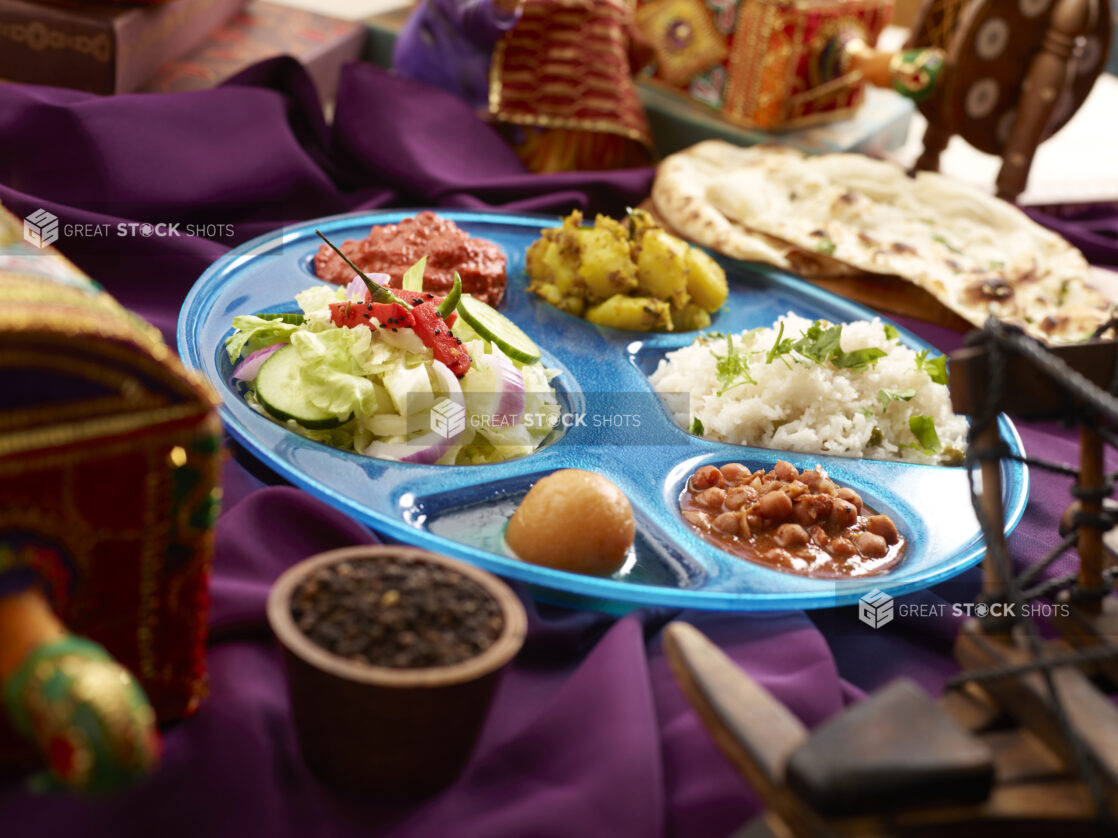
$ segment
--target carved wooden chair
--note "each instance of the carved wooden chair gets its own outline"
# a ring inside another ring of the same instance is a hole
[[[907,46],[935,46],[944,50],[947,62],[937,91],[918,105],[929,123],[917,169],[937,171],[940,154],[955,133],[980,150],[1001,157],[1003,161],[996,183],[998,197],[1014,202],[1024,190],[1037,145],[1064,125],[1082,104],[1105,65],[1111,34],[1110,10],[1107,0],[925,0],[913,27]]]

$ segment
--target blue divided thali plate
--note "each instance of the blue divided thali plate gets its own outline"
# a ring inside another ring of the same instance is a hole
[[[231,368],[223,347],[235,314],[294,309],[294,294],[314,284],[313,257],[320,244],[315,228],[335,242],[364,238],[373,224],[393,223],[415,214],[414,210],[343,215],[310,222],[260,237],[224,255],[201,276],[184,303],[178,326],[179,352],[187,365],[202,372],[224,398],[219,412],[231,434],[278,474],[392,539],[458,557],[498,574],[527,582],[541,598],[612,610],[641,604],[726,610],[813,608],[850,604],[875,587],[897,596],[940,582],[977,563],[985,551],[971,504],[965,469],[770,451],[707,441],[679,430],[663,410],[646,411],[641,428],[608,433],[594,426],[571,427],[530,456],[498,464],[454,467],[401,464],[347,453],[301,437],[251,409],[229,383]],[[835,581],[781,573],[732,557],[703,540],[681,519],[677,501],[689,475],[701,465],[736,461],[768,470],[779,456],[802,469],[820,463],[839,484],[854,488],[871,508],[892,516],[908,539],[907,555],[899,565],[883,575]],[[652,394],[646,376],[666,352],[694,341],[696,333],[645,334],[599,327],[559,311],[526,291],[525,252],[543,228],[560,224],[554,217],[439,210],[470,234],[497,242],[508,256],[508,289],[502,311],[542,346],[545,365],[562,371],[554,383],[566,408],[591,408],[610,393]],[[614,577],[598,579],[519,562],[504,546],[503,527],[533,481],[560,468],[581,468],[605,474],[629,496],[637,519],[638,536],[630,560]],[[710,328],[725,332],[767,326],[787,312],[839,322],[872,318],[876,313],[785,274],[722,259],[730,280],[730,297]],[[1028,472],[1023,464],[1005,459],[1001,470],[1007,534],[1023,515],[1028,493]],[[1004,415],[999,430],[1014,454],[1023,454],[1021,440]],[[917,350],[928,345],[901,329],[901,342]]]

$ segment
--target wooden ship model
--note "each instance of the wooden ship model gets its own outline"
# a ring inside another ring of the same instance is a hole
[[[665,628],[664,647],[675,676],[720,748],[768,806],[739,836],[891,836],[930,835],[1084,836],[1118,834],[1118,708],[1106,692],[1118,687],[1118,600],[1111,596],[1118,571],[1103,540],[1118,521],[1110,496],[1116,475],[1104,473],[1104,448],[1118,446],[1112,430],[1118,419],[1118,342],[1100,340],[1049,350],[1012,327],[993,321],[950,358],[952,406],[972,418],[967,460],[975,511],[986,539],[981,600],[988,616],[966,621],[954,644],[955,656],[962,669],[937,701],[912,682],[896,680],[811,731],[695,628],[679,621]],[[1007,454],[998,433],[997,416],[1002,411],[1021,418],[1058,418],[1078,424],[1081,447],[1079,468],[1027,459],[1026,463],[1073,477],[1072,498],[1053,549],[1043,561],[1015,575],[1004,537],[1000,461]],[[1028,612],[1024,605],[1040,598],[1064,604],[1054,637],[1043,637],[1031,618],[1003,616]],[[1040,574],[1071,547],[1078,551],[1079,572],[1040,582]]]

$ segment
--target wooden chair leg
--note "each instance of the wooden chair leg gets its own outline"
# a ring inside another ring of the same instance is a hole
[[[929,119],[928,125],[923,138],[923,150],[915,165],[915,171],[925,171],[938,172],[940,165],[940,156],[945,149],[952,135],[951,131],[939,123]]]
[[[1067,81],[1068,63],[1075,45],[1075,38],[1087,30],[1092,0],[1059,0],[1052,13],[1049,28],[1045,35],[1042,48],[1034,57],[1022,86],[1022,92],[1011,134],[1003,152],[1003,163],[996,182],[998,197],[1013,203],[1024,190],[1032,161],[1058,99]]]

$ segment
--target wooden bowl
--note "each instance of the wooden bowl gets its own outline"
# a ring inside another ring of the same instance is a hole
[[[527,621],[523,606],[507,585],[491,574],[464,563],[415,548],[400,546],[359,546],[329,551],[302,561],[283,574],[270,591],[267,610],[271,627],[284,648],[293,715],[298,739],[305,760],[320,777],[339,787],[385,797],[408,797],[430,793],[450,783],[465,766],[481,728],[502,671],[522,647]],[[354,563],[388,558],[446,566],[478,584],[496,601],[503,618],[503,629],[495,641],[477,656],[453,665],[426,668],[398,669],[359,663],[335,655],[314,643],[296,627],[291,610],[291,596],[307,576],[321,567],[345,561]]]

